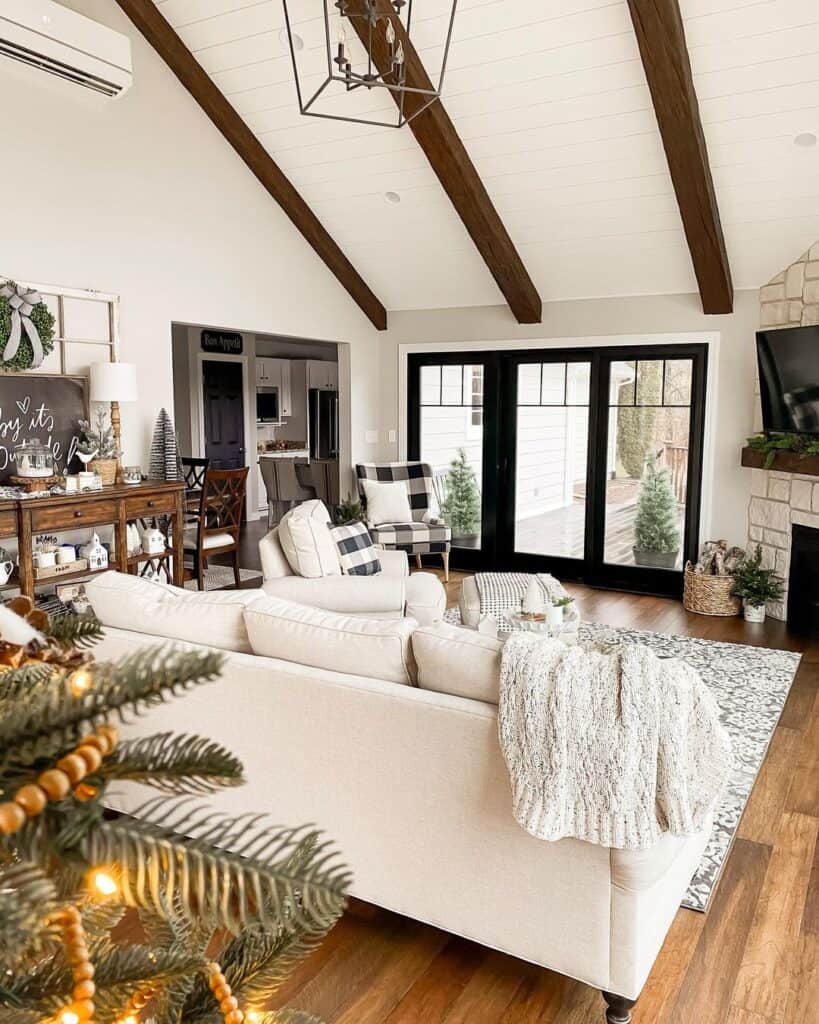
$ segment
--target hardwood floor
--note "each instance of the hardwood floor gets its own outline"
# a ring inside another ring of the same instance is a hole
[[[583,617],[615,626],[622,625],[804,652],[800,668],[707,915],[680,909],[634,1013],[635,1024],[808,1024],[819,1018],[819,646],[790,635],[783,623],[772,621],[757,626],[735,619],[708,618],[690,614],[675,600],[595,590],[569,584]],[[313,1012],[329,1024],[603,1024],[604,1012],[601,994],[579,983],[383,910],[355,902],[322,946],[288,981],[274,1004]],[[447,589],[450,603],[455,603],[463,574],[453,573]]]

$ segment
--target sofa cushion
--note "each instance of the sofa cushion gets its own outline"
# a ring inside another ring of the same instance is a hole
[[[418,675],[418,686],[422,689],[464,697],[498,705],[502,642],[498,640],[467,629],[440,622],[433,625],[419,628],[413,633],[412,644]]]
[[[358,576],[372,576],[381,572],[381,564],[371,536],[365,524],[357,521],[332,528],[331,535],[337,547],[342,572],[347,575]]]
[[[407,487],[405,481],[388,482],[364,479],[360,481],[365,495],[367,521],[374,525],[393,523],[411,523],[413,519]]]
[[[330,516],[325,504],[317,499],[304,502],[287,512],[279,523],[278,538],[291,569],[296,575],[311,578],[342,574],[336,546],[330,534]]]
[[[249,653],[251,649],[243,616],[244,607],[263,596],[260,590],[250,590],[190,592],[158,581],[110,571],[94,577],[85,584],[86,591],[96,614],[105,626],[129,630],[156,637],[177,639],[221,649]]]
[[[273,597],[262,597],[246,609],[245,622],[254,654],[298,663],[321,669],[370,677],[413,686],[415,673],[411,649],[411,636],[418,624],[412,619],[370,619],[329,612]]]

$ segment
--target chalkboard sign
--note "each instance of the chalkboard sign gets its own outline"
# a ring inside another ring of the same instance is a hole
[[[50,375],[18,374],[0,374],[0,484],[8,482],[8,476],[16,472],[14,449],[25,441],[37,439],[51,448],[55,458],[57,472],[62,473],[68,468],[78,468],[75,453],[79,434],[78,420],[88,418],[87,378]]]
[[[201,331],[201,347],[204,352],[232,355],[241,355],[243,350],[243,339],[241,333],[205,330]]]

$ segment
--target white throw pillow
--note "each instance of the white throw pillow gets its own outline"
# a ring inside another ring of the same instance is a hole
[[[336,545],[330,533],[330,515],[324,503],[319,500],[310,500],[302,503],[286,513],[279,524],[278,533],[279,542],[292,570],[296,575],[308,578],[314,578],[342,574]]]
[[[246,609],[245,623],[254,654],[298,663],[321,669],[381,679],[405,685],[413,685],[415,675],[411,651],[411,635],[417,624],[414,619],[369,619],[325,611],[278,598],[265,597]]]
[[[403,481],[387,482],[364,479],[360,481],[364,490],[366,505],[366,516],[368,523],[375,526],[389,524],[409,523],[413,521],[407,486]]]
[[[154,637],[176,639],[230,651],[249,653],[251,649],[243,616],[244,608],[264,595],[261,590],[245,590],[210,592],[191,592],[159,582],[113,571],[109,571],[94,577],[85,584],[86,591],[95,613],[105,626],[141,633]]]
[[[421,627],[413,633],[412,644],[418,675],[418,686],[422,689],[455,695],[498,705],[501,662],[503,642],[468,629],[440,622],[431,626]]]

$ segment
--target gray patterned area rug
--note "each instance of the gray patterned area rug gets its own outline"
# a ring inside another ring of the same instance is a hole
[[[721,720],[732,738],[735,766],[727,788],[716,808],[712,835],[682,905],[696,911],[705,912],[733,842],[737,827],[754,785],[795,676],[801,654],[738,644],[614,627],[584,622],[580,626],[578,642],[592,644],[617,642],[645,644],[659,656],[680,658],[696,669],[713,694],[721,711]],[[448,621],[459,624],[460,617],[456,608],[445,615]]]
[[[209,565],[204,574],[205,591],[231,589],[235,588],[235,581],[232,567],[217,565]],[[243,583],[254,580],[261,586],[262,576],[257,570],[240,569],[240,578]],[[184,588],[195,592],[198,588],[196,579],[185,580]]]

